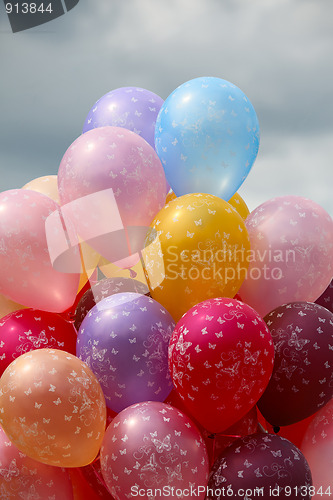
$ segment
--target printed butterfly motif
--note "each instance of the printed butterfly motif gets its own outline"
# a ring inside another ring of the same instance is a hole
[[[158,464],[155,457],[155,453],[152,453],[152,454],[149,459],[149,460],[145,465],[141,467],[141,471],[147,471],[156,472],[157,468],[161,468]]]
[[[107,349],[100,349],[100,350],[93,345],[92,348],[92,356],[93,360],[99,360],[97,361],[102,362],[104,361],[104,357],[107,351]]]
[[[181,467],[181,463],[178,463],[174,470],[169,467],[165,467],[165,471],[166,471],[168,477],[168,481],[172,481],[175,478],[179,480],[182,480]]]
[[[298,351],[302,350],[305,345],[311,341],[307,339],[299,339],[295,331],[291,333],[291,337],[288,341],[288,345],[291,347],[296,347],[294,348]]]
[[[171,441],[170,440],[171,436],[170,434],[164,437],[163,441],[162,441],[154,437],[152,437],[152,441],[155,446],[158,453],[163,453],[164,449],[166,451],[170,451],[172,447],[171,445]]]
[[[0,474],[4,479],[4,480],[8,482],[12,480],[13,477],[17,477],[18,476],[20,472],[18,468],[16,463],[16,459],[13,459],[10,464],[8,468],[0,468]]]
[[[247,364],[251,363],[252,365],[256,365],[258,361],[258,358],[260,354],[260,351],[256,351],[256,352],[252,354],[249,350],[245,348],[244,352],[245,356],[244,359],[245,364]]]

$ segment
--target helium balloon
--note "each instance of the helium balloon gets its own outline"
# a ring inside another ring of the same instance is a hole
[[[330,283],[326,289],[322,294],[315,302],[319,305],[323,306],[324,307],[333,313],[333,278]]]
[[[9,299],[5,296],[0,294],[0,320],[5,316],[10,313],[24,308],[26,307],[13,301]]]
[[[327,212],[313,201],[297,196],[285,196],[269,200],[258,207],[247,217],[246,226],[250,236],[251,250],[249,257],[250,263],[247,275],[239,292],[243,300],[264,316],[280,305],[296,301],[305,301],[314,302],[322,293],[328,285],[332,277],[333,269],[333,221]]]
[[[125,409],[115,418],[106,431],[101,450],[101,458],[102,474],[112,496],[117,500],[125,500],[129,497],[139,495],[143,499],[155,498],[154,490],[160,487],[165,495],[178,492],[189,492],[195,491],[197,497],[203,500],[205,496],[208,473],[208,460],[206,448],[198,429],[188,417],[178,410],[166,404],[155,402],[143,402]]]
[[[271,335],[264,321],[251,307],[234,299],[218,298],[205,301],[195,306],[186,313],[177,324],[170,341],[169,352],[169,366],[174,386],[192,415],[210,432],[222,432],[244,416],[256,403],[265,390],[273,369],[274,351]]]
[[[233,196],[246,178],[257,156],[259,145],[259,126],[257,116],[251,103],[242,91],[230,82],[217,78],[209,77],[194,79],[183,84],[173,91],[163,104],[157,118],[155,136],[155,147],[165,170],[168,182],[177,196],[199,192],[209,193],[227,200]]]
[[[118,293],[133,292],[144,295],[149,292],[148,287],[142,283],[134,279],[126,278],[117,278],[105,278],[99,281],[83,294],[77,306],[75,313],[75,319],[74,324],[76,329],[79,330],[81,323],[89,311],[98,303],[105,298]]]
[[[43,464],[25,455],[10,441],[0,426],[0,499],[16,499],[73,500],[73,492],[70,477],[67,470]]]
[[[147,281],[151,295],[155,299],[167,309],[176,321],[195,304],[213,297],[233,297],[237,292],[245,276],[248,265],[247,256],[250,247],[247,231],[243,220],[234,208],[225,201],[210,194],[197,193],[183,196],[172,201],[159,212],[152,224],[152,233],[147,236],[146,247],[142,253]]]
[[[154,93],[145,89],[136,87],[122,87],[107,93],[96,102],[89,112],[84,124],[83,133],[95,128],[107,126],[121,127],[132,131],[139,135],[144,139],[154,148],[155,125],[158,113],[163,103],[163,99]]]
[[[308,417],[316,412],[333,397],[333,374],[332,359],[333,313],[319,305],[303,302],[296,302],[278,307],[264,318],[271,332],[275,350],[275,359],[273,373],[270,381],[258,404],[258,408],[269,423],[275,426],[281,426],[290,425]]]
[[[31,309],[24,309],[11,313],[0,320],[0,376],[11,362],[19,356],[25,353],[36,349],[47,348],[52,348],[65,350],[75,355],[76,349],[76,341],[77,333],[73,325],[57,314]]]
[[[116,127],[103,127],[91,130],[80,136],[67,150],[60,164],[58,175],[59,194],[63,206],[62,210],[66,212],[74,224],[78,235],[109,261],[114,262],[132,255],[141,250],[147,228],[156,214],[165,205],[166,191],[166,181],[161,163],[155,151],[143,138],[127,129]]]
[[[32,180],[23,186],[22,189],[26,189],[39,192],[47,196],[60,205],[60,200],[58,190],[57,179],[57,175],[51,175],[47,176],[39,177]]]
[[[107,297],[100,302],[90,311],[81,324],[77,340],[77,356],[89,366],[101,384],[108,407],[117,413],[131,404],[147,400],[163,401],[172,389],[172,385],[168,368],[168,347],[170,338],[175,325],[171,316],[160,304],[147,296],[129,292],[124,292]]]
[[[38,349],[22,355],[12,362],[5,371],[0,380],[0,422],[9,439],[24,453],[34,459],[47,464],[61,467],[80,467],[91,463],[97,455],[104,435],[106,418],[106,407],[101,387],[93,373],[82,361],[65,351],[53,349]]]
[[[46,236],[45,222],[49,215],[59,210],[59,206],[52,200],[44,195],[30,190],[17,189],[0,193],[0,266],[1,270],[0,283],[0,291],[14,301],[27,306],[51,312],[62,312],[72,305],[75,299],[79,281],[79,274],[59,272],[52,266]]]
[[[317,500],[324,497],[332,495],[332,491],[333,449],[333,399],[319,411],[309,426],[306,432],[301,446],[301,450],[309,464],[312,474],[314,489],[314,494],[313,498]]]
[[[312,488],[311,473],[307,462],[300,450],[287,440],[278,436],[264,433],[257,433],[239,439],[223,451],[215,463],[210,474],[207,492],[207,500],[219,500],[226,497],[235,496],[242,498],[252,498],[257,496],[266,499],[277,497],[284,500],[289,499],[297,500],[300,495],[305,499],[310,500]]]
[[[241,196],[237,193],[235,193],[232,198],[228,199],[228,203],[234,207],[241,216],[243,219],[245,221],[250,213],[250,212],[245,202]]]

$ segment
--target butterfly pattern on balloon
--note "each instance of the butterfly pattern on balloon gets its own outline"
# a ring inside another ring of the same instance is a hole
[[[303,302],[295,302],[278,307],[264,318],[271,332],[275,349],[275,363],[272,376],[267,388],[259,403],[259,408],[267,420],[274,425],[288,425],[302,419],[306,418],[327,403],[333,394],[333,370],[329,347],[333,337],[333,313],[321,306],[313,303]]]
[[[70,463],[72,459],[77,453],[73,446],[73,438],[78,441],[86,439],[98,442],[102,440],[102,430],[105,419],[105,403],[97,380],[87,366],[74,356],[63,351],[50,349],[42,349],[27,353],[15,359],[7,369],[2,378],[0,393],[1,404],[0,411],[0,420],[9,438],[23,450],[27,450],[30,446],[43,462],[53,465],[57,465],[63,461]],[[56,438],[53,425],[56,421],[58,426],[62,419],[61,437]],[[58,362],[61,357],[66,366],[60,371]],[[100,430],[96,431],[96,423],[100,421]],[[34,441],[38,442],[39,448],[33,446]],[[62,379],[66,380],[66,388]],[[60,461],[58,453],[62,453]],[[26,416],[29,408],[30,415]]]
[[[177,485],[181,487],[188,487],[191,483],[195,487],[206,483],[208,475],[208,459],[206,449],[200,433],[188,417],[174,407],[162,403],[144,402],[130,407],[122,411],[109,426],[101,451],[101,461],[103,476],[110,489],[111,494],[117,499],[130,493],[130,485],[139,484],[146,489]],[[124,487],[124,479],[127,475],[131,482]],[[192,443],[189,448],[190,438]]]

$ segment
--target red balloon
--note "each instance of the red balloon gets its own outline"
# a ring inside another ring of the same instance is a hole
[[[266,388],[273,366],[274,350],[271,335],[263,319],[249,306],[235,299],[223,298],[215,298],[203,302],[190,309],[177,324],[170,341],[169,352],[169,365],[174,385],[189,411],[205,428],[212,432],[221,432],[243,417],[256,403]]]
[[[332,280],[326,289],[322,294],[315,302],[315,303],[324,307],[333,313],[333,278]]]
[[[207,500],[218,500],[230,497],[237,498],[262,498],[267,500],[272,498],[297,500],[301,499],[310,500],[312,482],[310,469],[300,450],[287,440],[278,436],[270,434],[257,433],[237,440],[222,453],[216,461],[211,471],[208,486]]]
[[[333,339],[333,313],[323,307],[313,303],[303,302],[295,302],[280,306],[266,316],[265,320],[271,332],[275,348],[275,359],[272,377],[264,393],[258,403],[258,407],[265,419],[274,426],[283,426],[290,425],[306,418],[315,413],[330,400],[333,394],[333,366],[332,359]]]
[[[53,348],[63,350],[75,355],[76,351],[76,343],[77,333],[73,325],[58,314],[34,309],[22,309],[7,315],[0,320],[0,376],[10,363],[19,356],[29,351],[44,348]]]

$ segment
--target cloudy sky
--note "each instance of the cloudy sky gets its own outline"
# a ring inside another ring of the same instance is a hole
[[[261,143],[258,157],[240,192],[251,209],[273,196],[294,194],[311,198],[333,215],[332,175],[333,119],[333,0],[81,0],[78,6],[64,16],[39,28],[15,34],[11,33],[2,2],[0,8],[0,191],[21,186],[33,178],[57,173],[60,161],[68,146],[80,135],[85,118],[94,102],[110,90],[124,86],[139,86],[157,93],[164,99],[181,83],[199,76],[215,76],[231,81],[244,91],[256,109],[261,129]]]

